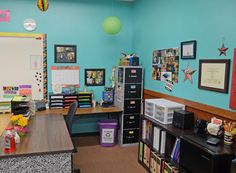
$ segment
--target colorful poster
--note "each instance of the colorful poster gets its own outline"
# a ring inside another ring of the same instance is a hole
[[[170,49],[155,50],[153,51],[152,68],[152,78],[153,80],[157,80],[166,81],[167,79],[176,83],[178,83],[179,69],[179,48],[168,48]]]
[[[10,10],[0,10],[0,22],[9,22],[10,20]]]

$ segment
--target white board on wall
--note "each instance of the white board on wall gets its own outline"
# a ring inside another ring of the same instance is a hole
[[[10,96],[8,89],[10,91],[13,87],[18,88],[18,92],[26,93],[32,92],[32,99],[36,100],[40,100],[45,98],[46,88],[47,83],[46,74],[46,64],[45,59],[46,55],[45,48],[45,41],[44,34],[8,33],[0,33],[0,76],[0,100]]]

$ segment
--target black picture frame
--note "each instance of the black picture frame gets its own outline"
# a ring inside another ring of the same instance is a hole
[[[101,68],[103,69],[98,68],[94,68],[92,69],[85,69],[84,76],[84,81],[86,86],[104,86],[105,84],[105,69]]]
[[[54,45],[54,50],[55,58],[54,62],[57,63],[76,63],[77,61],[77,56],[76,52],[77,46],[75,45]]]
[[[196,49],[197,41],[195,40],[190,40],[192,41],[187,41],[181,42],[181,59],[196,59]]]
[[[199,76],[198,87],[199,89],[203,89],[213,91],[224,93],[228,93],[229,77],[230,63],[230,59],[206,59],[202,60],[199,60]],[[216,77],[214,74],[216,74],[217,73]]]

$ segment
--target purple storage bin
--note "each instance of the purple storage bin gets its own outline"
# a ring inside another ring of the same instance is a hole
[[[101,146],[105,146],[106,147],[110,146],[114,146],[116,141],[116,136],[118,123],[117,120],[113,119],[104,119],[106,120],[101,120],[98,122],[100,131],[100,142]]]

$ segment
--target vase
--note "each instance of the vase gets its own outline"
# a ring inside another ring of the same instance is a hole
[[[28,131],[28,128],[27,127],[15,126],[15,130],[18,134],[20,137],[24,137]]]

